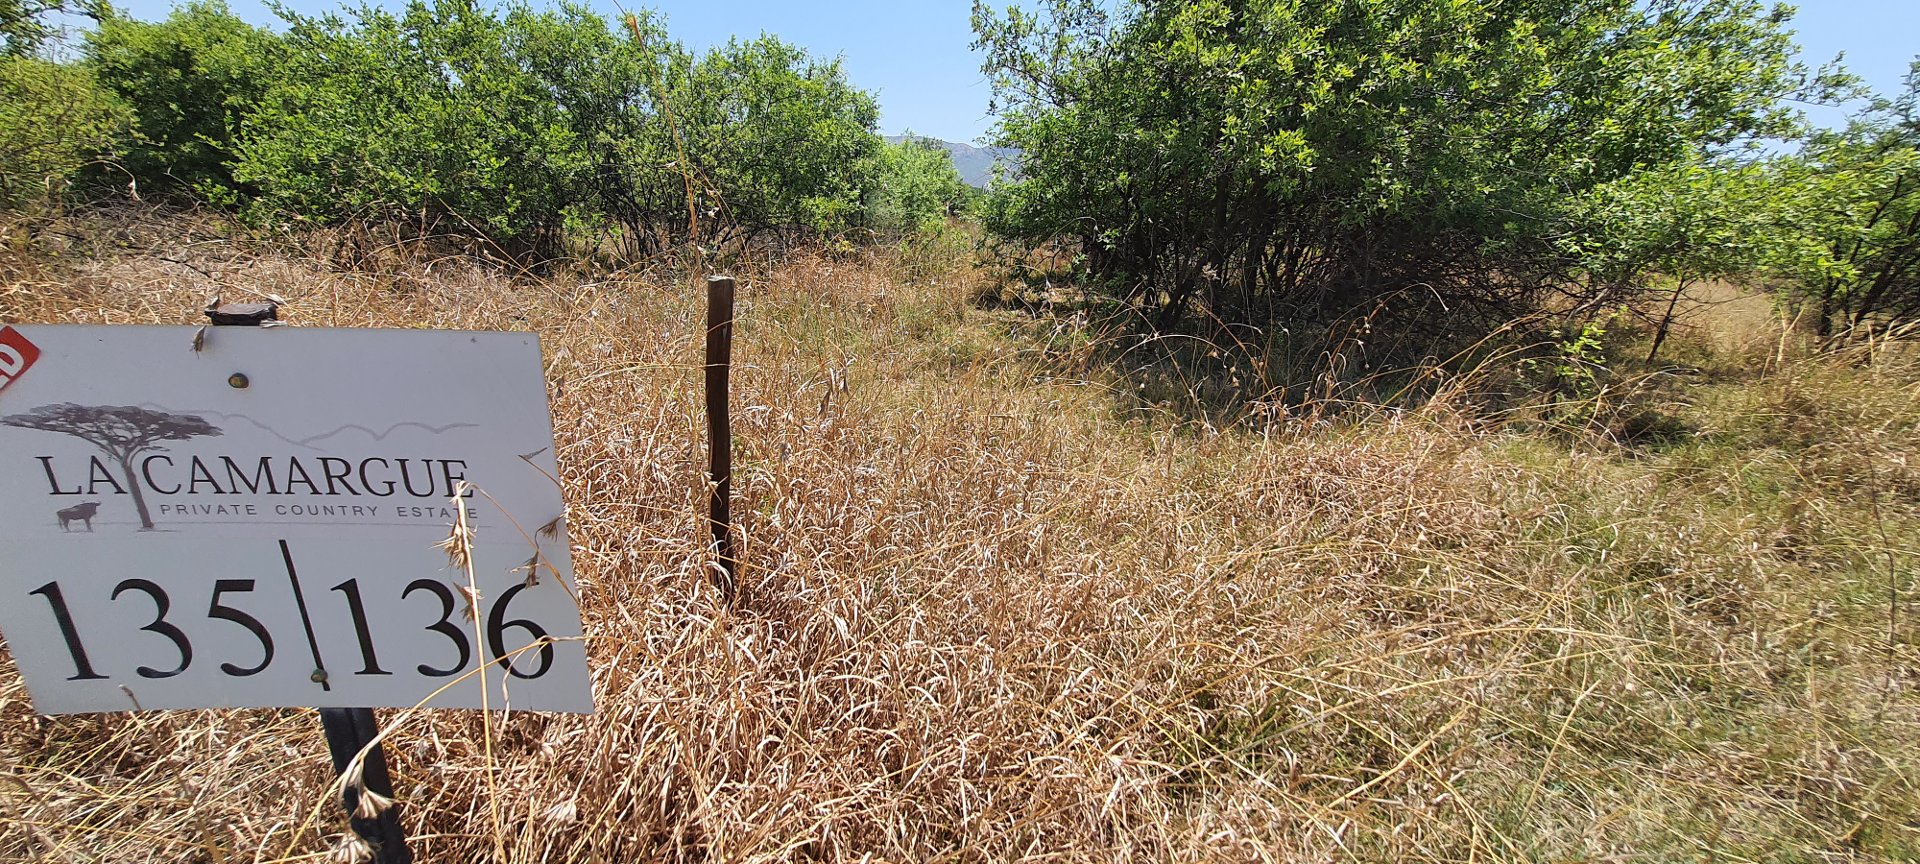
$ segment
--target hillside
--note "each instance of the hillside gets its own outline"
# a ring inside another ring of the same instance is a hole
[[[1009,148],[987,147],[977,147],[969,144],[933,139],[947,149],[963,181],[972,186],[983,189],[992,184],[994,165],[1004,163],[1018,165],[1018,151]],[[888,143],[897,143],[906,139],[908,135],[885,136]]]
[[[699,299],[672,270],[518,276],[439,249],[338,229],[264,242],[214,223],[144,217],[0,225],[0,321],[191,323],[208,294],[282,294],[292,325],[528,329],[542,334],[599,713],[588,717],[506,714],[488,731],[474,712],[382,712],[405,820],[421,861],[655,861],[1912,860],[1920,846],[1920,719],[1912,558],[1920,533],[1920,369],[1900,344],[1833,359],[1803,356],[1765,304],[1721,303],[1689,310],[1678,348],[1698,372],[1659,375],[1588,406],[1593,425],[1510,422],[1480,409],[1464,382],[1411,409],[1323,413],[1354,395],[1221,419],[1184,400],[1207,380],[1174,354],[1087,323],[973,306],[984,285],[960,247],[795,258],[744,267],[736,360],[737,507],[746,541],[745,603],[729,608],[703,578]],[[9,765],[0,859],[96,861],[308,860],[346,847],[313,712],[265,709],[36,718],[12,663],[0,659],[0,749]]]

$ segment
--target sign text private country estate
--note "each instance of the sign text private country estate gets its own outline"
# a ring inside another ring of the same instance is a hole
[[[206,707],[481,706],[526,710],[592,711],[538,341],[532,334],[407,330],[63,326],[16,326],[0,330],[0,489],[0,627],[41,713]],[[467,526],[472,575],[447,545],[453,525]]]

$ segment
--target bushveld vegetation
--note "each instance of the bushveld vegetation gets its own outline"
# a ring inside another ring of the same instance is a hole
[[[524,275],[401,240],[338,264],[343,227],[265,242],[217,225],[96,216],[49,226],[4,258],[0,318],[41,322],[190,323],[206,295],[279,294],[294,325],[534,329],[545,344],[599,714],[588,717],[513,715],[496,723],[490,761],[471,712],[384,713],[403,815],[424,859],[509,861],[1064,860],[1911,860],[1920,847],[1920,732],[1912,549],[1919,540],[1920,371],[1901,342],[1816,353],[1762,300],[1683,305],[1668,352],[1698,371],[1635,367],[1648,337],[1611,329],[1593,356],[1621,374],[1602,394],[1557,397],[1553,423],[1489,411],[1475,393],[1529,378],[1518,362],[1488,364],[1410,410],[1370,408],[1366,383],[1331,383],[1315,403],[1224,412],[1191,396],[1229,383],[1117,326],[973,307],[987,274],[928,252],[804,253],[746,271],[737,347],[737,496],[746,553],[743,602],[730,607],[705,579],[698,299],[670,269]],[[17,674],[0,670],[0,745],[7,777],[0,857],[62,861],[308,861],[345,843],[314,715],[294,709],[35,718]]]
[[[1021,178],[998,195],[988,225],[1030,244],[1064,240],[1080,256],[1079,271],[1173,328],[1194,304],[1221,321],[1267,324],[1388,316],[1400,330],[1479,333],[1544,308],[1592,313],[1671,289],[1661,277],[1775,273],[1824,333],[1909,318],[1916,282],[1915,86],[1869,107],[1847,130],[1821,133],[1793,156],[1769,156],[1763,144],[1806,133],[1785,100],[1828,101],[1858,95],[1857,83],[1835,67],[1811,70],[1793,61],[1789,10],[1749,0],[1549,0],[1495,3],[1382,0],[1298,2],[1218,0],[1108,4],[1085,0],[1052,0],[999,13],[978,2],[974,18],[1003,116],[999,141],[1024,153]]]
[[[384,712],[400,807],[421,861],[1913,860],[1920,857],[1920,585],[1920,360],[1906,334],[1920,299],[1920,88],[1868,99],[1841,72],[1794,66],[1785,14],[1736,0],[1039,3],[1040,14],[976,12],[977,31],[1022,163],[977,202],[934,147],[874,135],[875,102],[830,64],[767,36],[695,56],[644,15],[613,23],[580,8],[483,7],[455,0],[292,20],[273,33],[202,2],[150,23],[89,7],[97,26],[63,44],[39,5],[0,0],[1,124],[0,208],[0,322],[193,323],[207,296],[280,296],[294,325],[528,329],[542,334],[598,711],[592,717]],[[11,663],[0,659],[0,858],[57,861],[352,861],[310,710],[36,717]],[[734,404],[743,590],[730,602],[706,579],[699,300],[685,286],[716,260],[742,277]],[[1809,133],[1782,98],[1864,98],[1847,128]]]
[[[580,6],[486,8],[471,0],[440,0],[309,17],[289,13],[279,34],[244,22],[216,0],[191,0],[159,23],[131,20],[103,5],[85,10],[99,22],[80,39],[78,59],[62,63],[44,56],[44,15],[8,12],[7,113],[0,113],[0,154],[25,154],[0,167],[0,193],[17,206],[80,183],[79,191],[125,188],[148,200],[227,207],[257,224],[416,223],[418,234],[466,235],[521,263],[580,253],[631,263],[691,243],[719,246],[874,233],[892,236],[944,216],[959,184],[950,161],[915,158],[913,144],[887,145],[875,132],[877,105],[839,67],[767,35],[694,55],[643,13],[612,22]]]

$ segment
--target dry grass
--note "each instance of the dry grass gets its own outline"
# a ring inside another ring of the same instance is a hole
[[[1061,372],[1019,314],[972,311],[969,270],[814,257],[744,270],[736,360],[737,507],[748,551],[743,608],[728,610],[702,578],[698,305],[687,280],[667,273],[509,278],[463,259],[378,249],[350,273],[323,265],[324,236],[291,248],[237,240],[178,220],[1,239],[0,320],[187,323],[208,294],[279,293],[297,325],[533,329],[544,336],[599,713],[587,718],[511,715],[492,725],[502,837],[493,836],[481,720],[470,711],[415,716],[388,741],[405,819],[422,861],[491,860],[498,842],[512,861],[1914,860],[1920,851],[1920,728],[1912,546],[1920,534],[1920,372],[1888,352],[1870,367],[1806,359],[1746,380],[1696,383],[1669,398],[1693,434],[1660,450],[1484,429],[1443,406],[1306,431],[1213,429],[1141,408],[1123,371]],[[47,719],[33,716],[11,662],[0,662],[1,856],[54,861],[290,861],[324,857],[341,836],[311,711],[184,712]]]

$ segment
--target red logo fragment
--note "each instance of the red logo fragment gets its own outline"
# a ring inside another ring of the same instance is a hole
[[[25,338],[23,334],[11,327],[0,327],[0,390],[3,390],[21,376],[40,357],[40,350]]]

